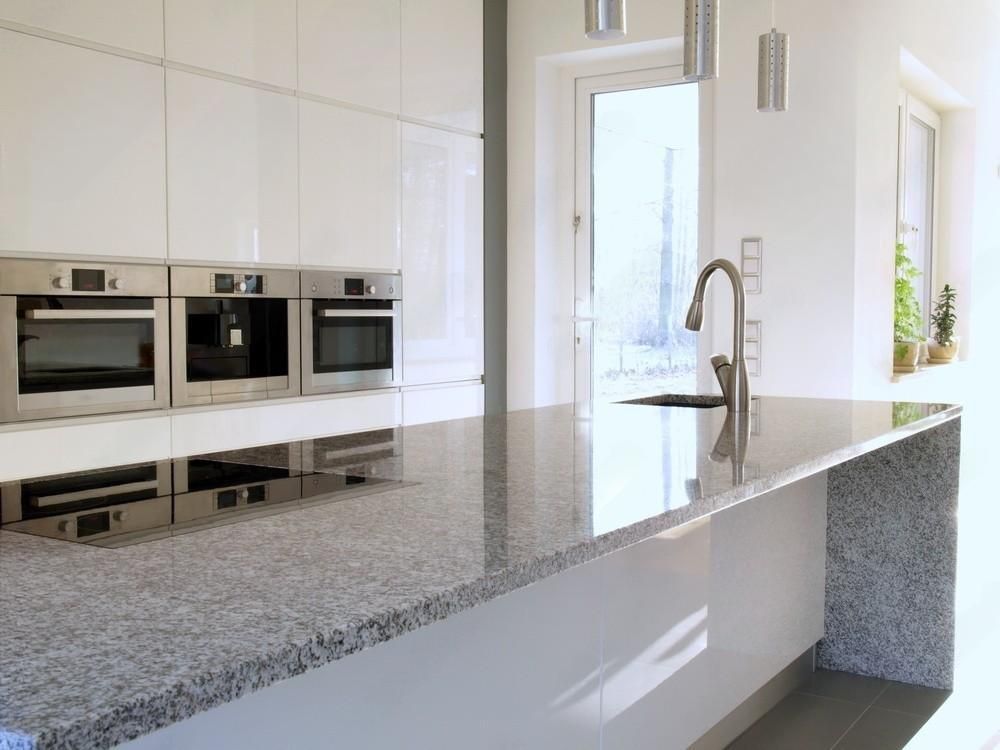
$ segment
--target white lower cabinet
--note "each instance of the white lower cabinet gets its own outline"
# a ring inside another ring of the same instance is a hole
[[[369,393],[272,403],[265,403],[222,409],[214,408],[179,410],[172,415],[172,455],[180,456],[260,445],[398,426],[401,421],[400,393],[393,391],[374,391]]]
[[[294,97],[175,70],[167,70],[167,179],[169,199],[169,256],[171,260],[207,263],[262,263],[290,265],[298,264],[297,104]]]
[[[403,124],[402,167],[403,376],[407,386],[479,378],[483,372],[483,312],[484,290],[483,267],[483,144],[481,139],[410,124]]]
[[[0,252],[32,252],[65,255],[92,255],[160,259],[166,256],[166,199],[164,181],[164,69],[152,65],[23,34],[0,30],[0,191]]]
[[[472,382],[404,389],[402,395],[402,416],[404,425],[413,425],[446,420],[480,416],[484,413],[484,385],[479,381]]]
[[[0,432],[0,482],[130,464],[168,459],[171,455],[171,432],[170,417],[165,414],[145,415],[105,421],[53,420]]]
[[[301,263],[306,266],[323,266],[394,271],[400,267],[399,242],[399,124],[395,119],[308,100],[300,100]]]
[[[825,570],[826,473],[772,492],[558,574],[346,658],[286,680],[126,744],[129,750],[296,747],[304,750],[328,747],[507,750],[511,748],[684,750],[822,637]],[[456,513],[448,532],[465,544],[483,540],[486,565],[490,554],[506,555],[506,543],[537,530],[537,518],[520,527],[523,518],[505,507],[506,515]],[[460,499],[463,509],[488,500],[474,495]],[[478,525],[457,526],[467,516]]]

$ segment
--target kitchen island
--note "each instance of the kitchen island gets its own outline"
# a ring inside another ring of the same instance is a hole
[[[735,426],[712,400],[694,397],[695,406],[659,406],[663,399],[597,407],[590,419],[577,419],[568,405],[393,430],[398,449],[364,464],[385,483],[378,492],[331,501],[300,501],[239,523],[167,531],[162,538],[116,550],[0,530],[0,748],[104,748],[134,740],[132,747],[597,747],[688,746],[819,642],[816,659],[824,666],[937,687],[951,686],[960,408],[951,406],[772,398],[756,399],[750,420]],[[313,478],[344,469],[324,463],[332,444],[319,440],[219,454],[215,459],[238,466],[291,468]],[[331,438],[339,454],[353,439]]]

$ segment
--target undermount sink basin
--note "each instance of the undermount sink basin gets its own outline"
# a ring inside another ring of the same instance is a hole
[[[691,408],[702,409],[717,408],[726,405],[723,396],[705,395],[679,395],[665,394],[628,400],[619,403],[637,405],[649,405],[667,407]]]

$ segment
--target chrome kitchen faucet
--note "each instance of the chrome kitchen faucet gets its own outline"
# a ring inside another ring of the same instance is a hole
[[[695,287],[693,299],[687,314],[685,326],[692,331],[700,331],[703,323],[704,309],[704,297],[708,283],[713,273],[718,270],[724,271],[731,281],[734,295],[734,329],[733,360],[731,364],[725,355],[717,354],[712,356],[711,361],[716,376],[720,384],[729,413],[749,413],[751,400],[748,371],[744,357],[745,341],[745,290],[741,275],[734,264],[724,259],[715,259],[706,264],[699,274]]]

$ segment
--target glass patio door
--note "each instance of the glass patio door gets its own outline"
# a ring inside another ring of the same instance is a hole
[[[576,215],[575,387],[578,414],[586,415],[592,402],[615,401],[657,393],[696,390],[696,337],[684,328],[684,318],[698,269],[700,150],[698,85],[681,83],[677,67],[608,76],[583,78],[577,80],[577,158]]]

